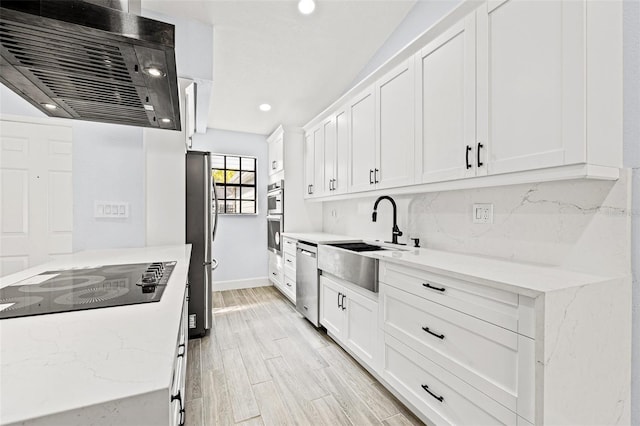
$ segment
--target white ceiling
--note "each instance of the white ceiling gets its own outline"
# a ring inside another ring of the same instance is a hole
[[[415,0],[316,0],[316,10],[312,15],[306,16],[299,14],[296,0],[230,1],[208,0],[145,0],[142,6],[164,14],[199,20],[214,26],[213,94],[208,123],[213,128],[264,134],[272,132],[278,125],[301,126],[318,114],[348,89],[353,80],[415,4]],[[268,112],[258,111],[258,105],[262,103],[270,103],[273,108]]]

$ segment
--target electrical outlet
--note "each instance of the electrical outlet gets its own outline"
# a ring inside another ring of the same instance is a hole
[[[94,201],[94,218],[125,218],[129,217],[129,203],[121,202],[116,202]]]
[[[493,224],[493,204],[473,204],[473,223],[488,224]]]

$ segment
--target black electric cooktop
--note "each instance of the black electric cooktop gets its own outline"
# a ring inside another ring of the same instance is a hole
[[[54,271],[48,271],[0,289],[0,319],[111,307],[160,301],[163,293],[176,262],[157,262],[153,263],[109,265],[92,268],[85,268]]]

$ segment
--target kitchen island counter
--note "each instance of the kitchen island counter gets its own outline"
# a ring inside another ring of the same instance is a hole
[[[186,286],[191,249],[190,245],[91,251],[62,256],[56,261],[28,269],[0,279],[0,289],[46,271],[104,265],[166,261],[177,261],[161,300],[157,302],[7,319],[0,320],[0,424],[7,425],[19,422],[30,425],[51,424],[79,425],[126,424],[141,424],[141,417],[149,424],[167,424],[170,416],[170,394],[177,341]],[[157,406],[158,400],[166,402]]]

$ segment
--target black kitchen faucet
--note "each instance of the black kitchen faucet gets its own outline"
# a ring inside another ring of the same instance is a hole
[[[377,221],[377,209],[379,202],[385,199],[390,201],[392,205],[393,209],[393,218],[392,239],[392,244],[398,244],[398,237],[404,235],[399,229],[397,225],[397,207],[395,201],[389,196],[380,196],[375,202],[373,209],[372,217],[372,221],[375,222]]]

